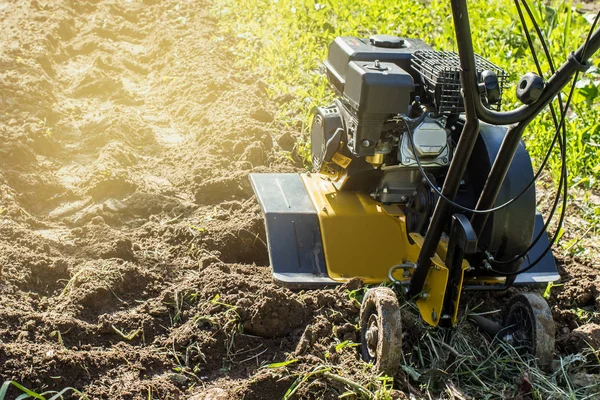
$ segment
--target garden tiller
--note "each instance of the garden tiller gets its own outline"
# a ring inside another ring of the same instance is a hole
[[[311,130],[313,172],[300,174],[251,174],[250,178],[265,218],[269,253],[275,282],[291,288],[315,288],[339,284],[358,277],[368,284],[391,282],[391,287],[376,287],[366,292],[361,310],[360,323],[363,359],[373,362],[380,372],[393,373],[401,357],[401,331],[399,297],[415,302],[423,321],[432,326],[450,327],[456,324],[461,294],[467,291],[502,291],[514,285],[546,285],[559,279],[543,217],[536,212],[535,178],[531,159],[521,139],[525,127],[550,104],[575,75],[589,67],[587,59],[600,48],[600,30],[594,32],[547,81],[535,73],[526,73],[516,84],[516,95],[523,105],[513,111],[501,111],[502,99],[508,85],[508,76],[500,67],[474,54],[465,0],[451,0],[458,52],[436,51],[419,39],[377,35],[368,38],[338,37],[331,43],[325,64],[327,78],[339,96],[331,105],[315,109]],[[535,293],[517,294],[510,302],[502,326],[495,330],[503,339],[527,348],[543,365],[551,362],[554,348],[554,324],[547,302]],[[565,137],[559,135],[566,107],[561,101],[559,114],[553,113],[559,146],[564,160]],[[499,324],[480,320],[480,326],[490,329]],[[563,164],[560,187],[566,183]]]

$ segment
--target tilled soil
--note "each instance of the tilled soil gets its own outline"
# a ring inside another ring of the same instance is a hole
[[[216,398],[280,399],[296,379],[295,374],[328,362],[344,366],[347,373],[363,370],[354,347],[335,348],[344,341],[355,342],[358,308],[347,292],[361,286],[356,281],[332,290],[293,292],[272,284],[261,216],[247,179],[248,172],[290,172],[298,169],[287,155],[294,145],[294,133],[273,119],[276,105],[266,99],[262,77],[232,68],[231,40],[218,37],[208,1],[20,1],[0,2],[0,138],[0,383],[11,379],[39,392],[74,387],[93,399],[201,399]],[[600,309],[600,283],[594,270],[582,264],[573,270],[565,259],[562,272],[566,282],[552,302],[564,336],[581,324],[568,308],[576,306]],[[343,384],[315,382],[298,393],[302,398],[321,398],[344,392]],[[260,368],[289,358],[296,361],[286,368]]]

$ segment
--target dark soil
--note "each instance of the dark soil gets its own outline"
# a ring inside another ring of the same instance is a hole
[[[247,177],[249,172],[291,172],[299,169],[286,155],[295,142],[294,133],[274,120],[276,105],[267,99],[258,76],[233,68],[232,40],[219,38],[207,1],[22,1],[0,2],[0,237],[0,383],[11,379],[39,392],[74,387],[93,399],[280,399],[300,374],[326,363],[334,363],[350,375],[365,370],[354,347],[336,348],[343,341],[356,342],[357,305],[347,294],[359,286],[355,281],[333,290],[295,293],[272,284],[263,223]],[[560,261],[565,286],[554,289],[551,302],[567,352],[576,340],[567,340],[572,331],[584,324],[572,308],[600,311],[600,280],[590,262],[567,259]],[[313,381],[296,394],[300,398],[335,398],[345,391],[343,384]],[[288,367],[264,368],[265,364],[294,360]],[[594,315],[588,322],[600,322]]]

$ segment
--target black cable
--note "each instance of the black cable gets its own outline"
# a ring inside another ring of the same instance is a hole
[[[541,66],[539,61],[535,50],[533,41],[529,32],[520,4],[520,0],[514,0],[515,5],[520,19],[521,24],[523,28],[535,65],[539,75],[543,78]],[[537,26],[537,22],[533,19],[531,15],[530,16],[533,26]],[[538,32],[538,37],[542,40],[544,39]],[[548,57],[548,53],[546,53],[546,57]]]
[[[558,238],[560,232],[560,228],[564,222],[564,218],[566,214],[567,200],[566,191],[567,193],[567,180],[565,179],[563,183],[563,188],[564,192],[562,208],[557,230],[548,246],[536,260],[532,262],[526,267],[518,271],[509,273],[495,270],[491,268],[488,270],[502,276],[514,276],[526,272],[531,269],[541,261],[551,249]],[[561,123],[563,126],[565,118],[575,87],[578,77],[579,71],[576,71],[566,104],[562,114]],[[585,60],[585,52],[589,43],[589,40],[597,24],[600,17],[600,11],[596,16],[596,17],[591,27],[584,45],[584,50],[582,59]],[[563,133],[563,142],[566,150],[566,132]],[[566,169],[566,164],[563,160],[563,169]]]
[[[502,276],[513,276],[521,274],[530,270],[540,262],[552,248],[552,247],[557,240],[560,232],[560,228],[564,222],[564,218],[566,214],[567,202],[566,189],[567,191],[567,180],[565,176],[562,183],[561,181],[563,194],[562,199],[562,208],[558,223],[558,227],[549,244],[539,257],[524,268],[514,272],[505,272],[496,270],[492,268],[488,268],[489,271]],[[579,72],[577,71],[575,74],[569,95],[567,99],[566,106],[567,108],[569,106],[573,95]],[[566,170],[566,165],[565,158],[561,154],[562,163],[561,174]],[[564,125],[566,114],[566,108],[561,119],[560,126]],[[566,148],[566,135],[562,136],[563,149]],[[561,191],[559,187],[557,194],[557,200],[560,196]],[[496,262],[497,264],[506,263],[508,262]],[[566,156],[565,152],[562,153]],[[544,232],[542,229],[541,233]]]
[[[402,119],[406,127],[407,131],[406,135],[408,136],[412,152],[418,168],[427,183],[436,194],[453,206],[465,212],[469,212],[479,214],[483,214],[492,213],[496,211],[501,210],[520,198],[523,194],[527,192],[535,182],[535,177],[525,189],[515,197],[509,200],[505,203],[499,206],[490,209],[482,210],[477,210],[466,207],[455,202],[443,194],[429,178],[422,165],[420,158],[417,154],[416,147],[412,135],[412,131],[407,121]]]
[[[404,121],[408,131],[407,133],[418,168],[426,181],[433,190],[452,205],[465,210],[486,212],[489,210],[471,210],[466,207],[460,205],[442,195],[435,185],[431,182],[423,168],[419,157],[417,154],[410,128],[407,122],[403,120]],[[502,276],[508,276],[517,275],[525,272],[532,268],[550,251],[552,246],[558,237],[559,230],[558,229],[549,245],[538,259],[522,270],[511,273],[507,273],[489,268],[490,271]],[[563,196],[563,207],[558,225],[561,226],[564,219],[566,208],[566,196]],[[564,172],[566,169],[566,165],[563,160],[563,168],[561,168],[561,174],[563,185],[566,190],[567,180]],[[566,105],[569,106],[575,87],[576,80],[574,80]],[[560,144],[564,154],[564,149],[566,149],[566,135],[563,135],[563,140]],[[516,197],[498,208],[502,208],[519,197]],[[560,126],[564,125],[564,118],[566,114],[565,112],[561,121]],[[560,189],[557,195],[557,199],[560,199]],[[574,77],[577,78],[577,72]],[[557,131],[560,132],[559,128]]]
[[[476,214],[486,214],[498,211],[506,207],[516,201],[526,193],[535,183],[543,171],[551,155],[553,149],[559,136],[560,131],[558,127],[558,121],[554,107],[550,104],[550,109],[556,129],[555,135],[541,164],[533,178],[520,193],[513,198],[498,206],[489,209],[479,210],[469,208],[457,203],[445,196],[429,178],[425,172],[416,153],[416,150],[408,123],[404,121],[407,128],[412,150],[419,169],[428,184],[434,191],[440,197],[454,207],[464,212],[468,212]],[[522,24],[525,30],[527,39],[539,74],[542,76],[541,68],[528,30],[523,17],[522,12],[518,4],[518,0],[515,0],[518,9]],[[547,47],[540,30],[528,6],[527,7],[528,12],[537,31],[549,62],[552,73],[555,72],[554,65]],[[543,231],[547,229],[556,209],[558,202],[556,201],[547,222],[545,223]],[[528,249],[527,252],[543,237],[542,232],[539,233]],[[559,106],[562,109],[562,102],[560,94],[558,94]],[[562,169],[561,171],[561,178],[559,178],[559,185],[562,178]],[[517,259],[524,257],[521,254]]]
[[[561,190],[563,183],[563,179],[566,179],[566,168],[562,167],[567,159],[565,154],[566,148],[560,140],[559,142],[562,165],[559,180],[559,186],[550,212],[542,228],[538,234],[525,250],[518,254],[507,260],[499,261],[489,258],[488,261],[496,265],[504,265],[511,264],[525,257],[538,243],[547,231],[550,224],[553,218],[560,200]],[[520,20],[522,26],[537,70],[539,75],[543,80],[543,73],[531,36],[521,9],[519,0],[514,0]],[[550,68],[551,73],[555,74],[555,69],[552,57],[540,28],[529,7],[526,0],[522,0],[524,6],[532,23],[540,41]],[[552,151],[559,136],[561,128],[559,124],[554,106],[550,103],[550,110],[555,128],[555,133],[541,168],[544,166]],[[564,110],[560,91],[557,96],[560,110]],[[562,124],[563,135],[566,136],[566,129],[564,124]],[[568,196],[567,192],[563,192],[563,196]]]
[[[514,198],[499,206],[486,210],[476,210],[470,209],[459,204],[444,196],[428,177],[423,168],[416,151],[410,127],[405,119],[404,121],[407,129],[407,133],[417,165],[421,173],[431,188],[443,199],[448,202],[453,206],[467,212],[478,213],[490,213],[502,209],[518,199],[522,195],[530,188],[538,177],[549,156],[557,138],[560,132],[560,127],[563,127],[563,139],[559,144],[561,148],[561,158],[562,162],[561,175],[559,182],[563,188],[563,205],[558,227],[562,226],[565,217],[567,198],[566,159],[566,130],[564,127],[565,116],[571,101],[575,86],[578,76],[578,72],[576,72],[564,111],[561,114],[561,122],[557,128],[553,141],[547,153],[542,166],[534,178],[521,193]],[[520,274],[525,272],[532,268],[540,262],[551,249],[553,244],[556,242],[560,230],[558,228],[549,245],[539,257],[527,267],[516,272],[507,273],[490,269],[493,272],[505,276],[511,276]],[[539,241],[549,224],[560,198],[561,192],[559,187],[551,215],[535,241],[530,246],[529,250]],[[536,21],[532,18],[533,23],[543,44],[551,69],[554,69],[552,61]],[[594,28],[598,20],[599,12],[588,34],[584,47],[584,54]],[[497,264],[513,262],[526,255],[526,253],[513,260],[496,262]],[[551,111],[556,124],[556,116],[553,108],[551,105]],[[531,42],[530,45],[533,54],[536,54]],[[540,72],[539,62],[536,63]],[[561,101],[559,92],[559,103]],[[537,61],[537,55],[534,56]],[[523,24],[526,30],[526,25]]]
[[[428,177],[417,154],[416,149],[412,135],[412,131],[406,120],[402,119],[407,129],[407,134],[415,160],[420,171],[427,183],[437,195],[454,207],[459,209],[464,212],[468,212],[476,214],[486,214],[498,211],[508,206],[519,199],[522,196],[533,186],[543,171],[544,166],[548,160],[551,153],[550,149],[548,151],[542,164],[532,179],[522,191],[514,197],[501,205],[488,209],[478,210],[469,208],[459,204],[444,195],[432,181]],[[556,143],[554,139],[552,143]]]
[[[587,57],[586,53],[590,38],[594,31],[595,27],[598,22],[600,15],[600,11],[599,11],[595,19],[589,32],[585,43],[584,44],[582,55],[582,59],[578,61],[585,61]]]

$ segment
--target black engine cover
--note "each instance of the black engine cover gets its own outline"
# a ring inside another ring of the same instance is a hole
[[[346,82],[350,62],[355,61],[368,61],[372,62],[376,60],[395,64],[412,75],[414,82],[420,81],[420,76],[415,72],[411,66],[411,61],[413,53],[418,50],[434,50],[420,39],[402,38],[396,38],[399,43],[391,47],[387,44],[394,41],[386,40],[378,40],[382,35],[378,35],[371,38],[360,38],[349,36],[337,37],[331,44],[329,48],[328,57],[325,65],[329,82],[334,86],[339,95],[343,95]]]

